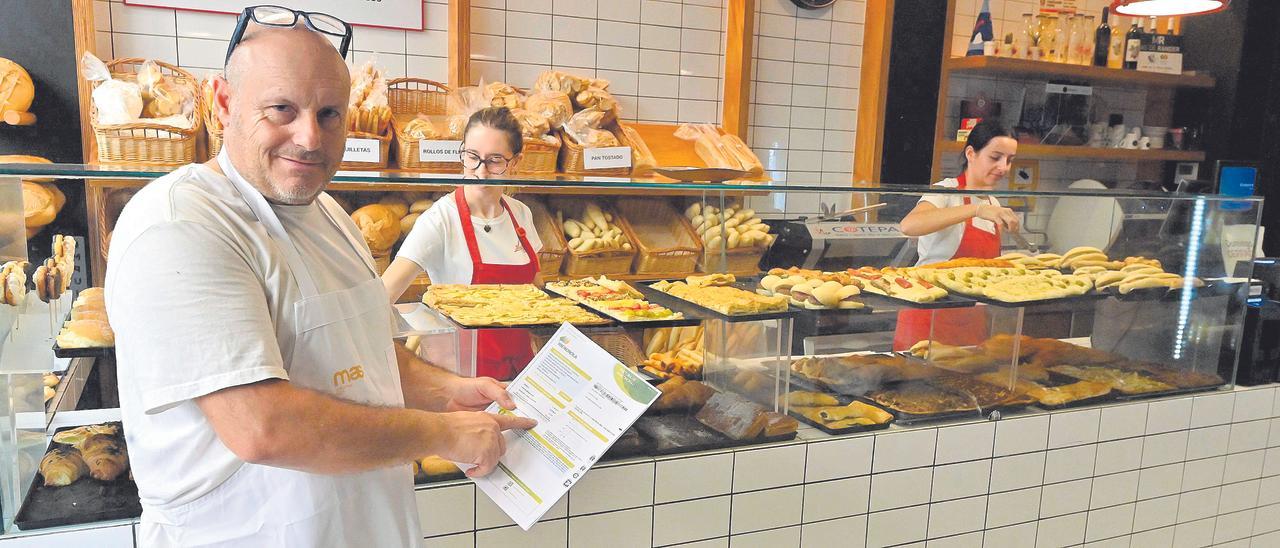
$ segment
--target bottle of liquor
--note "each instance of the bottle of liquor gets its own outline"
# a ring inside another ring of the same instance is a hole
[[[1111,28],[1108,21],[1109,17],[1109,7],[1104,7],[1101,22],[1095,32],[1095,48],[1092,62],[1095,66],[1106,67],[1111,39]]]
[[[1124,63],[1124,68],[1132,70],[1137,68],[1138,61],[1140,54],[1140,49],[1142,38],[1142,31],[1140,27],[1138,18],[1133,18],[1131,26],[1126,35]]]

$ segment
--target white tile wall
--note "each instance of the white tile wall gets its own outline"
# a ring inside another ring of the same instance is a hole
[[[756,3],[757,9],[752,73],[753,79],[748,142],[774,179],[794,184],[847,187],[852,183],[853,150],[860,71],[865,0],[837,0],[834,6],[819,10],[799,10],[788,0],[762,0]],[[780,200],[754,199],[752,206],[763,213],[814,214],[822,203],[847,207],[848,196],[841,193],[825,193],[818,196],[787,195]]]
[[[182,11],[126,5],[119,0],[95,0],[95,26],[99,33],[97,44],[98,55],[104,59],[135,56],[160,60],[177,65],[201,77],[221,71],[229,38],[235,26],[235,15]],[[354,27],[352,59],[358,64],[372,59],[389,78],[407,75],[441,81],[447,81],[447,0],[424,0],[427,30],[413,31]],[[482,41],[478,46],[484,49],[489,45]]]
[[[987,422],[976,424],[960,426],[938,430],[936,464],[945,464],[992,457],[995,431],[995,423]]]
[[[476,545],[587,546],[807,546],[1199,546],[1273,546],[1280,527],[1280,446],[1269,450],[1272,416],[1167,432],[1169,416],[1175,425],[1211,424],[1222,411],[1213,408],[1228,402],[1234,416],[1236,400],[1208,400],[1198,408],[1191,398],[1188,406],[1157,405],[1151,422],[1144,402],[1140,412],[1103,411],[1102,420],[1126,417],[1142,426],[1097,430],[1101,442],[1087,442],[1093,420],[1077,412],[1049,414],[1039,423],[1020,418],[1001,420],[992,431],[973,424],[950,425],[737,452],[661,459],[652,465],[657,506],[647,506],[647,494],[621,496],[626,502],[606,502],[591,485],[646,484],[650,462],[606,468],[593,472],[529,534],[517,531],[488,500],[474,500],[474,488],[466,484],[419,491],[425,523],[433,534],[427,546],[472,546],[470,533],[437,526],[443,519],[473,521],[483,529],[474,536]],[[998,449],[990,459],[985,451],[964,451],[956,445],[966,434]],[[1001,447],[1002,425],[1031,432],[1034,442],[1016,444],[1008,437]],[[791,472],[764,471],[771,462],[811,469],[801,481]],[[1274,404],[1273,388],[1244,401],[1267,406]],[[858,462],[847,466],[839,462],[842,447]],[[662,486],[679,483],[694,484],[682,491]],[[933,465],[946,453],[948,459],[973,459]],[[638,508],[617,510],[623,504],[641,504]],[[673,497],[689,497],[673,504],[665,502]],[[1244,407],[1243,417],[1257,416]],[[718,478],[700,483],[701,475]]]
[[[556,0],[547,11],[524,1],[489,1],[484,9],[473,8],[472,35],[473,65],[473,79],[500,80],[527,88],[541,71],[553,68],[564,69],[580,75],[606,78],[623,108],[623,119],[667,123],[683,122],[720,123],[726,6],[725,1],[655,0],[618,2],[614,0]],[[477,42],[489,45],[485,51],[476,49]]]

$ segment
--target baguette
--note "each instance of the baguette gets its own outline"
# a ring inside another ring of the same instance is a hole
[[[753,177],[758,177],[763,175],[764,169],[760,161],[741,139],[736,135],[730,134],[720,135],[721,143],[741,166],[743,170],[748,172]]]

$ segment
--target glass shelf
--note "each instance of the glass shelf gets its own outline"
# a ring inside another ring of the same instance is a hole
[[[702,193],[754,194],[789,193],[869,193],[918,195],[922,193],[941,194],[986,195],[1001,197],[1096,197],[1100,195],[1117,198],[1175,199],[1192,199],[1213,201],[1262,202],[1262,197],[1241,198],[1202,194],[1179,194],[1151,191],[1123,190],[1040,190],[1034,191],[999,189],[984,191],[950,189],[923,185],[881,185],[873,187],[806,185],[778,182],[754,184],[705,183],[607,177],[587,177],[559,174],[480,180],[463,178],[453,174],[437,174],[396,171],[340,171],[334,177],[332,190],[357,190],[364,187],[374,190],[391,185],[404,189],[435,186],[442,187],[471,184],[520,187],[527,192],[588,194],[596,191],[602,194],[636,193],[652,195]],[[0,164],[0,176],[37,177],[60,179],[106,179],[148,181],[169,174],[173,169],[153,166],[111,166],[80,164]]]

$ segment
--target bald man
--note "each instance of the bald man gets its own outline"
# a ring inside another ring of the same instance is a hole
[[[212,162],[185,166],[149,184],[133,198],[117,221],[107,273],[107,305],[116,334],[121,406],[132,466],[144,509],[139,536],[140,546],[411,546],[421,541],[409,463],[415,458],[433,454],[475,466],[468,474],[487,475],[504,451],[503,429],[532,427],[532,420],[477,411],[494,401],[514,407],[503,386],[491,379],[459,378],[420,362],[392,341],[392,312],[359,230],[324,191],[343,155],[350,74],[337,51],[324,37],[300,25],[290,28],[252,26],[229,60],[224,79],[214,80],[214,108],[225,127],[223,152]]]

